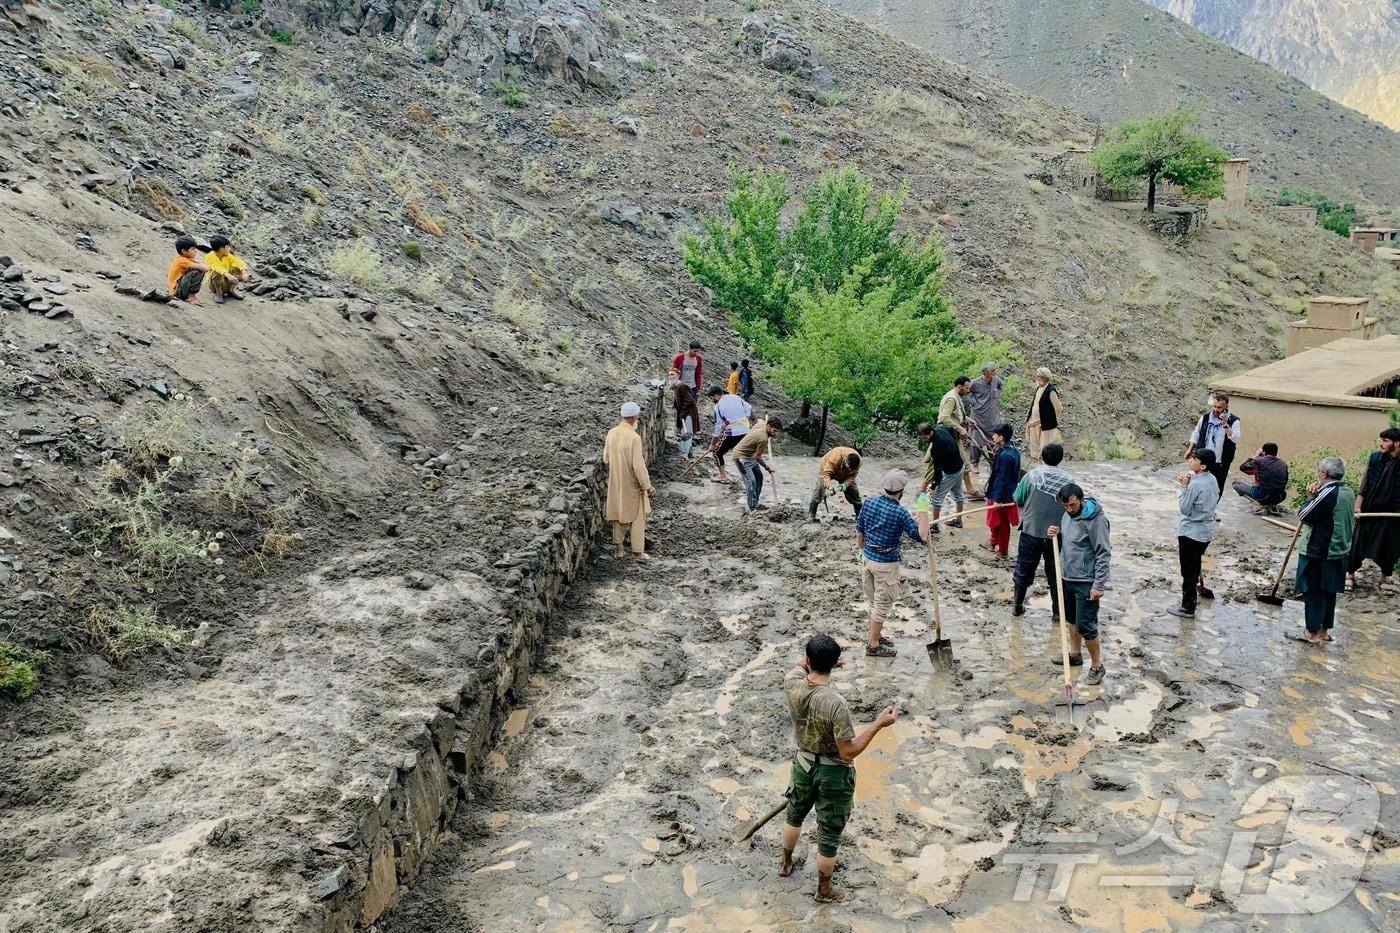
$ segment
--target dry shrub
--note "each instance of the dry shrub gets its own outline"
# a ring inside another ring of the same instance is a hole
[[[419,102],[414,101],[407,109],[405,114],[408,120],[415,123],[422,124],[427,124],[432,123],[435,119],[434,115],[429,111]]]
[[[409,218],[416,228],[429,235],[436,237],[446,236],[446,231],[440,222],[436,219],[420,204],[412,201],[407,208]]]
[[[174,198],[173,191],[160,179],[144,180],[135,181],[134,189],[146,203],[158,219],[165,220],[180,220],[187,214]]]

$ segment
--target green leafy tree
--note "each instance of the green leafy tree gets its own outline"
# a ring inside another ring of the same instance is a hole
[[[877,194],[855,166],[849,165],[837,171],[826,173],[803,192],[803,206],[786,241],[797,289],[834,291],[846,285],[852,271],[864,270],[859,289],[863,292],[887,285],[893,289],[894,303],[915,299],[920,316],[948,310],[941,292],[944,279],[942,250],[933,236],[917,244],[909,233],[895,230],[907,194],[906,190]]]
[[[1104,183],[1112,187],[1128,188],[1147,180],[1147,211],[1155,211],[1156,189],[1159,179],[1181,186],[1186,194],[1203,199],[1220,198],[1224,192],[1221,165],[1229,159],[1229,153],[1193,131],[1200,119],[1195,111],[1184,106],[1165,114],[1121,121],[1111,130],[1106,140],[1089,156]]]
[[[684,241],[685,264],[694,278],[711,290],[713,304],[731,313],[736,327],[763,359],[776,360],[778,342],[792,333],[801,292],[816,289],[833,291],[843,286],[852,270],[863,269],[858,289],[862,293],[889,284],[897,302],[914,299],[920,314],[936,314],[948,308],[941,291],[944,277],[943,254],[936,237],[918,241],[895,228],[906,196],[903,191],[877,194],[855,166],[849,166],[826,174],[802,192],[802,205],[789,232],[782,229],[782,214],[791,197],[786,175],[736,171],[731,176],[735,187],[726,199],[726,213],[702,220],[703,235]]]
[[[737,328],[764,358],[772,358],[772,339],[790,333],[793,287],[784,236],[780,228],[781,213],[790,197],[786,176],[736,171],[731,176],[735,188],[726,198],[726,216],[708,216],[702,220],[703,237],[688,237],[684,242],[684,259],[692,276],[711,291],[713,304],[731,313]]]
[[[853,269],[835,292],[817,288],[800,294],[795,330],[781,345],[781,356],[771,375],[776,383],[791,394],[822,402],[836,422],[852,432],[856,447],[869,442],[878,431],[909,427],[921,421],[935,421],[940,398],[957,375],[973,371],[985,358],[1013,359],[1017,356],[1008,343],[979,338],[964,332],[946,309],[930,314],[923,311],[919,294],[899,301],[896,286],[888,282],[871,287],[868,263]]]

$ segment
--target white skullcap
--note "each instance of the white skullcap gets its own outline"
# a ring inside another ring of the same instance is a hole
[[[641,413],[641,409],[638,403],[630,401],[625,403],[621,407],[621,417],[626,418],[638,417]]]

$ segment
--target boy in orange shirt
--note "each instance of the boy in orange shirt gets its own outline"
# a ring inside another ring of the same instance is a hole
[[[198,258],[199,252],[195,241],[188,237],[180,237],[175,244],[177,255],[169,269],[167,278],[168,290],[172,297],[192,303],[196,301],[196,296],[210,267]]]

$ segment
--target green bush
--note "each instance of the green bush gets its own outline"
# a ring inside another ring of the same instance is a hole
[[[505,106],[517,109],[525,107],[528,101],[528,95],[525,85],[516,78],[513,71],[508,70],[503,76],[492,83],[491,88]]]
[[[22,647],[6,640],[0,639],[0,695],[18,701],[25,700],[34,693],[39,684],[39,672],[47,657],[44,653]]]
[[[280,44],[289,46],[295,43],[296,37],[294,33],[288,30],[277,29],[270,32],[271,39]]]
[[[1294,509],[1299,508],[1308,501],[1307,487],[1317,479],[1318,466],[1323,458],[1331,456],[1344,456],[1337,450],[1330,448],[1318,448],[1306,455],[1285,458],[1289,466],[1289,502]],[[1343,481],[1355,491],[1363,476],[1372,450],[1366,449],[1356,454],[1346,465],[1346,471]]]
[[[88,616],[88,633],[98,650],[109,660],[115,663],[122,663],[134,657],[157,650],[174,651],[184,646],[188,640],[187,633],[161,621],[152,607],[138,608],[121,605],[114,609],[94,608]]]
[[[1319,226],[1349,239],[1351,227],[1360,221],[1355,203],[1337,203],[1322,193],[1299,188],[1281,187],[1276,199],[1276,203],[1283,206],[1296,205],[1314,206],[1317,210]]]
[[[406,257],[414,261],[421,261],[423,256],[421,245],[413,241],[409,241],[402,244],[403,251]]]

